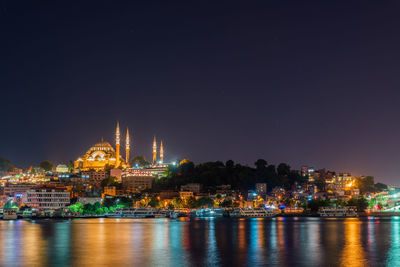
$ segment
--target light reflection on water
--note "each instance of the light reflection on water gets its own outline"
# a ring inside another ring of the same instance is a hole
[[[69,266],[190,266],[228,266],[238,265],[258,266],[262,265],[301,266],[400,266],[400,219],[379,219],[373,218],[357,219],[285,218],[261,219],[190,219],[182,218],[178,220],[156,219],[86,219],[66,220],[8,221],[0,221],[0,266]]]

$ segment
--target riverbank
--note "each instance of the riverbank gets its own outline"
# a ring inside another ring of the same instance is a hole
[[[47,219],[53,219],[57,220],[62,219],[91,219],[100,218],[104,219],[109,218],[118,218],[116,217],[110,217],[107,215],[77,215],[75,216],[40,216],[28,217],[18,216],[17,220],[18,219],[34,220]],[[357,216],[361,218],[372,217],[400,217],[400,212],[359,212]],[[293,217],[306,218],[308,217],[313,218],[323,218],[317,214],[302,214],[296,213],[298,214],[278,214],[273,217],[267,217],[269,218],[280,217],[295,218]],[[206,218],[204,217],[198,217],[182,216],[178,218]],[[349,217],[337,216],[332,216],[328,218],[347,218]],[[217,218],[222,218],[223,216],[210,216]],[[224,216],[223,217],[229,219],[237,219]],[[165,217],[167,219],[175,219],[173,218]],[[1,217],[2,220],[8,220]],[[119,218],[124,220],[124,217]]]

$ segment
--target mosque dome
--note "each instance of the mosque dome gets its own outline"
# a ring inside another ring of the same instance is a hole
[[[96,144],[89,149],[88,152],[89,153],[96,151],[113,152],[114,152],[114,149],[109,142],[102,141],[102,142]]]

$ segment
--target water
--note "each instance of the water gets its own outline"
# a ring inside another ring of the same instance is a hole
[[[179,220],[159,219],[81,219],[70,220],[4,221],[0,220],[0,266],[114,266],[266,266],[400,266],[400,219],[395,217],[386,219],[370,218],[358,219],[284,218],[262,219],[183,219]]]

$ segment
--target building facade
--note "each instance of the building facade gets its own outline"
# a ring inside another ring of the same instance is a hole
[[[125,191],[132,192],[139,192],[146,189],[150,189],[152,188],[152,184],[155,178],[154,176],[129,176],[125,177],[122,177],[122,184]]]
[[[62,189],[48,188],[44,188],[40,189],[36,189],[30,190],[24,193],[23,200],[23,204],[33,208],[40,209],[58,209],[67,207],[70,203],[70,193]]]

